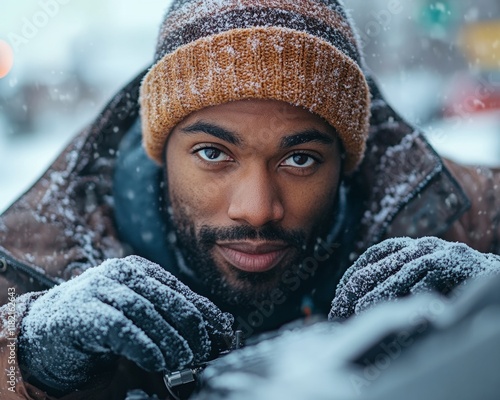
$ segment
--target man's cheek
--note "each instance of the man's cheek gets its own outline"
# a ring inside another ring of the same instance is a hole
[[[173,206],[176,208],[180,207],[189,215],[193,215],[200,209],[204,207],[207,203],[204,199],[204,194],[197,184],[187,179],[177,179],[171,182],[170,192],[170,196]]]
[[[328,221],[333,214],[335,206],[336,192],[335,190],[326,192],[322,197],[318,196],[316,202],[317,206],[313,208],[314,212],[313,218],[318,222],[323,224]]]

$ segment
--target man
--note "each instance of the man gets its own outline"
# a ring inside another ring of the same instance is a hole
[[[17,343],[17,351],[3,354],[0,363],[16,377],[13,385],[2,375],[2,399],[83,398],[123,398],[129,389],[138,388],[166,397],[161,374],[211,359],[231,346],[233,328],[241,328],[247,337],[312,314],[344,319],[380,301],[431,289],[446,293],[466,279],[500,270],[498,257],[487,252],[500,254],[500,171],[461,167],[436,155],[419,132],[399,118],[384,101],[365,68],[359,46],[344,8],[336,1],[249,0],[245,1],[174,1],[161,28],[154,65],[119,92],[93,124],[72,142],[34,187],[5,212],[0,223],[1,293],[30,293],[15,300],[16,312],[8,304],[3,308],[4,332],[1,344]],[[436,236],[461,243],[451,243],[437,238],[381,240],[403,236]]]

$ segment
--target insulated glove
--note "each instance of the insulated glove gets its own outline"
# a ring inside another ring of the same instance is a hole
[[[468,279],[481,276],[500,273],[500,255],[486,254],[476,251],[462,243],[452,243],[433,237],[425,237],[420,239],[402,238],[388,239],[371,247],[346,271],[337,288],[328,319],[341,318],[347,318],[364,310],[384,300],[390,300],[419,292],[436,291],[446,295],[456,286]]]
[[[28,380],[51,393],[64,394],[101,381],[103,374],[114,372],[120,355],[127,358],[149,372],[169,371],[208,359],[231,344],[233,317],[229,314],[223,313],[209,300],[195,293],[158,265],[137,256],[132,256],[122,259],[111,259],[73,279],[50,290],[33,302],[28,313],[22,321],[19,343],[19,357],[22,370]]]

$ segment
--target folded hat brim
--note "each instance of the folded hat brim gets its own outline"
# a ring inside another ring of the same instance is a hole
[[[167,54],[154,65],[145,77],[142,84],[140,98],[144,148],[149,156],[158,163],[162,163],[165,144],[170,131],[192,112],[208,107],[245,99],[272,99],[303,107],[326,120],[337,132],[342,142],[346,156],[344,170],[348,174],[358,166],[363,157],[369,126],[370,98],[368,85],[362,71],[354,61],[328,42],[304,32],[278,27],[256,27],[254,28],[234,29],[202,38],[178,48],[174,52]]]

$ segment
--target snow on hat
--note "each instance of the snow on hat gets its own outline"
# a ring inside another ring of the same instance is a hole
[[[303,107],[325,119],[338,133],[345,151],[345,172],[352,172],[362,160],[368,135],[370,104],[369,89],[362,70],[363,61],[357,39],[344,9],[339,0],[174,0],[162,24],[156,51],[155,63],[142,82],[140,98],[144,146],[148,155],[161,165],[167,136],[175,126],[191,113],[206,107],[244,99],[274,99]]]

